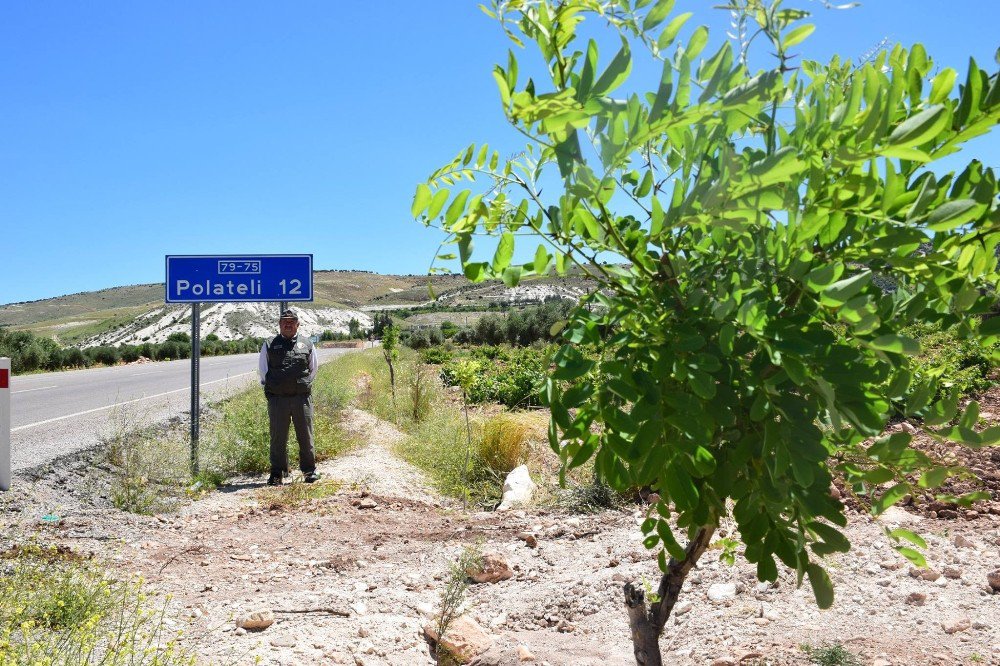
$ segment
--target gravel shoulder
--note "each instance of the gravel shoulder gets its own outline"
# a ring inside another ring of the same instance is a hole
[[[15,479],[15,490],[0,496],[0,530],[6,543],[37,535],[107,559],[124,575],[141,575],[159,594],[170,595],[168,625],[184,631],[185,644],[206,664],[330,664],[433,664],[422,628],[437,609],[447,570],[468,546],[502,555],[514,572],[508,581],[470,586],[466,608],[493,638],[493,647],[479,660],[485,664],[518,664],[517,646],[528,649],[540,664],[634,664],[621,589],[626,580],[645,580],[655,587],[659,569],[642,546],[639,527],[646,507],[575,516],[538,507],[502,513],[468,512],[438,496],[419,471],[393,455],[390,447],[404,435],[359,409],[345,411],[345,426],[366,443],[349,454],[319,467],[326,478],[343,484],[335,494],[291,508],[269,504],[261,478],[243,478],[172,513],[153,517],[124,514],[92,500],[102,472],[90,457],[80,456]],[[757,584],[751,564],[723,565],[711,550],[692,574],[662,641],[667,664],[809,664],[802,646],[844,645],[865,664],[1000,664],[1000,595],[989,594],[986,575],[1000,567],[1000,515],[985,512],[951,519],[895,507],[877,521],[855,513],[847,532],[853,551],[827,561],[837,594],[833,609],[818,611],[807,583],[797,589],[793,573],[783,572],[776,586]],[[891,548],[882,529],[901,525],[925,535],[930,573],[921,578]],[[237,629],[234,619],[254,610],[272,610],[277,621],[260,633]],[[58,521],[42,523],[45,514],[57,514]]]

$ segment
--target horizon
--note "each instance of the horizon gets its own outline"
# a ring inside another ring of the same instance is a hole
[[[505,155],[521,150],[524,141],[504,120],[491,72],[510,46],[499,27],[472,3],[437,2],[365,7],[308,1],[293,7],[228,0],[183,13],[173,7],[111,2],[100,6],[27,4],[7,7],[0,29],[0,74],[7,90],[0,117],[10,132],[0,157],[0,213],[9,250],[0,281],[0,302],[8,305],[163,281],[163,257],[172,254],[312,254],[320,270],[357,270],[389,275],[425,275],[443,235],[412,220],[408,212],[416,185],[471,142],[488,143]],[[835,53],[858,59],[884,38],[907,46],[921,41],[938,67],[954,67],[962,77],[969,55],[992,71],[997,40],[989,26],[1000,24],[1000,3],[958,3],[948,8],[948,20],[903,0],[876,0],[847,11],[825,10],[820,2],[801,1],[818,27],[803,49],[820,62]],[[699,9],[686,32],[707,22],[715,44],[725,37],[729,15],[693,0],[679,0],[674,13]],[[975,158],[996,168],[1000,137],[986,135],[946,161],[946,169]],[[638,58],[629,85],[648,89],[659,74]],[[536,55],[524,50],[524,72],[538,71]],[[602,66],[612,53],[602,48]]]

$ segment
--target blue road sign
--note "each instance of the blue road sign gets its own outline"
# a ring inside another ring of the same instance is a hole
[[[249,255],[191,256],[167,255],[166,260],[166,303],[231,302],[285,302],[313,300],[312,255]]]

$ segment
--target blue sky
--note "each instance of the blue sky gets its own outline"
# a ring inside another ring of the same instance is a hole
[[[409,208],[415,184],[471,142],[487,142],[507,153],[520,149],[519,136],[505,126],[491,72],[494,63],[505,61],[508,44],[498,27],[470,1],[374,2],[113,2],[61,3],[6,0],[0,7],[0,224],[4,257],[0,264],[0,304],[122,285],[162,281],[166,254],[313,253],[316,269],[367,269],[384,273],[425,273],[441,237],[410,219]],[[811,8],[818,29],[802,50],[819,61],[836,52],[855,59],[885,37],[906,44],[921,41],[938,64],[964,71],[969,55],[992,71],[1000,9],[996,1],[869,0],[851,11],[825,11],[820,2],[788,1],[785,5]],[[713,41],[723,38],[728,14],[706,9],[716,2],[678,0],[678,11],[697,10],[695,22],[713,25]],[[1000,140],[992,136],[972,144],[962,157],[1000,166]],[[638,68],[634,85],[654,89],[658,71]],[[613,54],[610,48],[602,52],[602,64]]]

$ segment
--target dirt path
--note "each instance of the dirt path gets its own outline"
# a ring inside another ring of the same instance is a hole
[[[641,546],[642,508],[588,515],[566,515],[540,508],[504,513],[467,513],[438,497],[419,471],[393,456],[389,447],[403,435],[365,412],[346,411],[347,427],[368,442],[349,455],[320,467],[326,479],[344,482],[337,494],[290,509],[269,503],[260,479],[244,479],[171,515],[154,518],[72,508],[59,489],[72,484],[74,471],[60,470],[56,485],[42,478],[31,490],[34,500],[9,500],[0,509],[0,528],[30,530],[50,502],[61,502],[63,521],[44,534],[77,548],[110,555],[125,572],[142,575],[156,590],[172,596],[170,625],[184,631],[186,645],[206,664],[311,664],[416,665],[433,663],[421,629],[437,608],[447,569],[467,546],[504,555],[515,573],[511,580],[469,588],[468,611],[494,638],[494,647],[482,658],[484,664],[518,664],[517,646],[530,650],[540,663],[565,665],[634,664],[620,587],[627,580],[657,581],[657,564]],[[855,515],[847,534],[855,545],[851,553],[827,561],[838,595],[833,610],[817,611],[808,585],[797,590],[793,573],[783,572],[777,586],[757,585],[752,565],[724,566],[710,550],[690,579],[663,641],[666,664],[809,664],[802,646],[842,644],[868,665],[1000,664],[1000,596],[987,593],[986,574],[1000,567],[1000,515],[977,515],[974,519],[942,520],[893,508],[879,524]],[[883,526],[905,525],[927,537],[929,566],[940,575],[935,581],[915,578],[883,537]],[[260,633],[247,633],[235,627],[234,618],[254,610],[273,610],[278,621]],[[524,532],[537,538],[536,548],[525,543]]]

